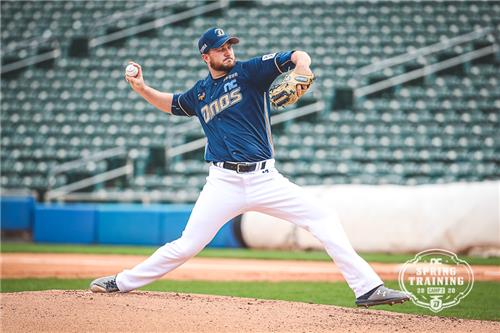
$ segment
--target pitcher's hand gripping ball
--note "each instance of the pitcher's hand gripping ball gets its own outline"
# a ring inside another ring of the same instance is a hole
[[[136,65],[130,64],[126,67],[125,73],[127,76],[136,78],[139,72],[139,68]]]
[[[284,107],[293,104],[298,101],[301,96],[309,89],[313,82],[315,78],[313,74],[298,74],[294,71],[289,72],[281,82],[275,85],[270,89],[269,93],[271,102],[274,107]],[[301,86],[300,95],[297,87],[300,85]]]

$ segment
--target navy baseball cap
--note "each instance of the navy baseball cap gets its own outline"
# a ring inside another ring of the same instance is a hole
[[[227,42],[231,42],[229,43],[235,44],[239,43],[239,38],[227,35],[222,29],[218,28],[210,28],[201,36],[198,42],[198,47],[201,54],[207,53],[210,49],[215,48],[219,48]]]

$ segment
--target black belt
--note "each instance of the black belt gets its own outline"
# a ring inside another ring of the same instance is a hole
[[[245,173],[252,172],[256,170],[259,164],[260,164],[260,166],[259,170],[265,169],[266,161],[265,161],[261,163],[260,162],[250,163],[240,163],[226,162],[218,163],[216,164],[220,166],[223,168],[230,170],[235,171],[238,173]]]

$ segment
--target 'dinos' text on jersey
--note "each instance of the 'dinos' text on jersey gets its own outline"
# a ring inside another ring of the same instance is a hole
[[[215,116],[229,107],[234,105],[242,100],[242,96],[240,91],[240,87],[237,86],[235,80],[233,80],[225,84],[224,89],[227,92],[221,96],[217,99],[206,105],[201,108],[201,112],[203,116],[205,123],[207,123],[215,117]]]

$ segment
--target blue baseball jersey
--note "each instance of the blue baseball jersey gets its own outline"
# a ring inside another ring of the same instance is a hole
[[[181,94],[174,94],[172,104],[172,114],[180,116],[197,116],[207,137],[207,145],[205,151],[205,160],[211,162],[231,161],[236,162],[254,162],[273,158],[273,147],[270,124],[270,116],[269,87],[278,75],[296,67],[291,60],[292,51],[269,54],[241,62],[237,61],[232,69],[223,77],[214,80],[210,74],[204,79],[199,81],[189,90]]]

